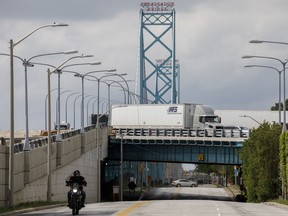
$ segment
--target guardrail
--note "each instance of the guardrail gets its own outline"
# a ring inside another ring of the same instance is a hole
[[[180,129],[173,129],[161,128],[163,129],[155,128],[113,128],[112,131],[115,135],[118,135],[125,134],[125,136],[163,136],[184,137],[216,137],[237,138],[248,138],[250,134],[250,129],[249,131],[245,131],[234,129]]]
[[[38,138],[34,139],[32,139],[29,141],[30,149],[38,148],[48,144],[48,136],[39,136]],[[61,134],[62,139],[67,139],[69,138],[77,135],[80,134],[80,129],[76,129],[78,130],[72,130],[62,131]],[[24,144],[23,142],[19,142],[14,144],[14,153],[18,153],[23,151]],[[85,130],[85,132],[95,129],[95,125],[91,125],[84,128]],[[52,135],[51,138],[51,143],[56,142],[56,135]]]

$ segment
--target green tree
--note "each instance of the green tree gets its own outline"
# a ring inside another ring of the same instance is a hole
[[[234,166],[232,165],[220,165],[202,164],[197,164],[195,170],[195,172],[202,173],[211,174],[209,173],[214,173],[220,175],[226,175],[227,179],[232,178],[230,179],[234,179]]]
[[[279,109],[279,103],[274,103],[276,104],[269,109],[272,111],[278,111]],[[285,105],[287,105],[285,107],[287,111],[288,109],[288,99],[286,99],[285,101]],[[283,110],[283,103],[280,103],[280,110]]]
[[[240,157],[242,161],[242,173],[243,180],[247,190],[247,200],[251,202],[261,202],[266,201],[269,199],[278,198],[281,186],[279,179],[279,139],[281,132],[281,126],[277,123],[272,124],[265,122],[258,127],[258,128],[253,130],[249,138],[244,142],[243,147],[240,151]]]
[[[280,158],[280,174],[282,182],[282,187],[283,185],[282,192],[284,197],[283,198],[287,199],[287,194],[288,176],[287,177],[288,169],[288,133],[286,132],[287,133],[282,133],[280,139],[280,144],[279,148],[280,154],[279,152]]]
[[[230,165],[218,165],[202,164],[197,164],[195,170],[197,172],[206,173],[208,174],[213,173],[217,173],[221,174],[225,172],[233,173],[234,166]]]

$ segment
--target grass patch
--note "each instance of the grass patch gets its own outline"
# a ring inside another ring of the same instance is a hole
[[[275,202],[281,204],[288,205],[288,200],[282,200],[278,199],[280,200],[272,200]]]
[[[35,202],[30,202],[24,203],[11,207],[1,207],[0,210],[0,214],[13,211],[25,209],[39,207],[53,205],[66,203],[64,202],[50,202],[42,201],[39,201]]]

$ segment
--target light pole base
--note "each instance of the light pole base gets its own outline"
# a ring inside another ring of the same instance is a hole
[[[30,151],[30,149],[29,138],[25,137],[23,150],[26,151]]]
[[[61,134],[59,133],[57,133],[56,140],[56,142],[61,142],[62,140]]]

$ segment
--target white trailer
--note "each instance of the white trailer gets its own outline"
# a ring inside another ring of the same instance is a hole
[[[114,128],[157,128],[190,129],[210,128],[217,129],[215,126],[219,125],[221,121],[220,116],[215,115],[212,108],[204,105],[198,104],[140,104],[138,105],[134,105],[116,106],[112,108],[111,115],[111,126]]]

